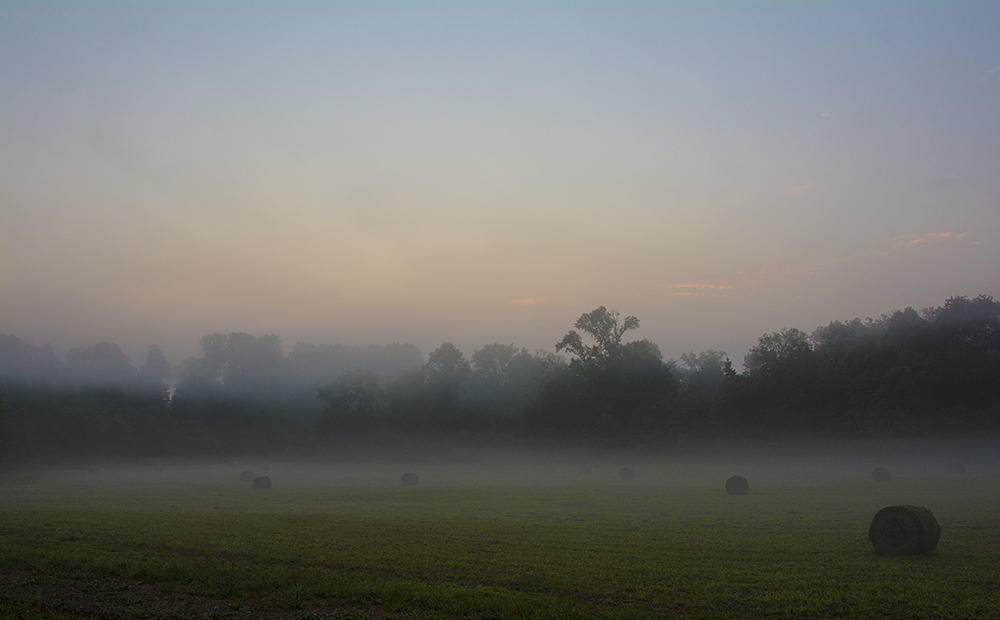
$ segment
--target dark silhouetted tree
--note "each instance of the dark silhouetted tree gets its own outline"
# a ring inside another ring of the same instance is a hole
[[[331,428],[356,428],[362,426],[370,426],[382,412],[387,402],[387,393],[375,372],[368,369],[354,369],[344,373],[334,382],[317,390],[319,400],[324,404],[324,413]]]
[[[428,360],[426,365],[428,381],[432,383],[451,383],[460,382],[468,378],[471,371],[471,366],[461,351],[450,342],[444,342],[428,356]]]
[[[427,385],[433,396],[434,402],[439,411],[439,415],[443,418],[451,417],[459,413],[459,405],[462,388],[471,375],[471,365],[460,350],[450,342],[445,342],[428,356],[428,361],[425,366]]]
[[[589,336],[595,344],[587,345],[579,332],[572,330],[556,345],[557,351],[565,350],[576,356],[570,363],[571,370],[586,382],[582,392],[573,389],[571,384],[547,387],[542,397],[551,398],[555,393],[571,399],[576,392],[574,409],[578,427],[584,427],[605,438],[613,434],[623,436],[634,423],[635,416],[643,407],[676,393],[677,385],[657,346],[648,340],[623,343],[623,337],[627,332],[638,328],[640,320],[632,315],[621,319],[619,313],[602,306],[589,313],[582,314],[574,326]],[[566,423],[565,415],[558,414],[560,426]],[[543,417],[551,414],[535,409]]]
[[[781,331],[763,335],[758,339],[758,344],[751,348],[745,357],[744,368],[748,373],[769,372],[777,370],[783,367],[794,366],[801,363],[807,359],[813,350],[807,335],[797,328],[786,328]]]
[[[545,382],[560,368],[566,365],[561,357],[539,350],[534,356],[525,348],[518,350],[514,345],[490,344],[474,352],[472,356],[472,372],[469,398],[490,417],[491,428],[495,426],[497,419],[509,422],[519,415],[527,403],[537,396]]]
[[[726,379],[736,375],[730,360],[725,352],[710,349],[697,354],[692,351],[680,356],[682,367],[681,373],[685,385],[708,395],[712,395],[716,392]]]
[[[203,353],[201,358],[190,357],[184,360],[179,373],[177,391],[180,397],[210,397],[257,401],[276,400],[280,395],[279,389],[282,377],[283,363],[280,339],[274,335],[257,337],[244,333],[232,333],[225,335],[216,333],[204,336],[200,341]]]
[[[253,399],[273,399],[281,379],[282,363],[282,352],[280,339],[275,335],[255,337],[245,333],[230,333],[227,338],[224,351],[225,359],[222,375],[222,383],[227,393],[234,397]]]
[[[50,344],[37,348],[28,345],[16,336],[3,334],[0,338],[0,382],[9,383],[53,386],[65,380],[65,365],[58,357]]]
[[[171,367],[165,355],[157,345],[150,345],[145,359],[138,372],[139,382],[142,389],[155,393],[164,399],[168,396],[168,388],[167,381],[170,376]]]
[[[189,357],[184,359],[178,372],[178,378],[176,396],[182,400],[188,398],[213,398],[222,396],[222,380],[223,372],[226,362],[226,348],[227,336],[219,333],[202,336],[199,342],[202,350],[202,357]]]
[[[625,332],[639,328],[639,319],[630,315],[621,321],[619,312],[601,306],[591,312],[583,314],[575,323],[575,327],[590,336],[594,341],[593,345],[585,344],[581,335],[575,330],[571,330],[556,346],[556,352],[564,350],[577,357],[571,364],[582,374],[599,373],[607,369],[608,365],[620,358],[623,338]]]
[[[117,345],[109,343],[99,343],[92,347],[70,349],[66,355],[67,378],[73,385],[88,386],[115,387],[135,386],[137,377],[137,373],[128,356],[123,353]]]
[[[646,339],[627,343],[621,346],[617,355],[610,363],[605,373],[610,379],[611,402],[618,408],[633,409],[645,402],[650,402],[663,397],[675,395],[677,388],[677,383],[669,368],[663,361],[661,352],[656,344]]]
[[[742,419],[735,422],[735,426],[757,435],[798,433],[817,428],[829,421],[822,414],[829,408],[822,397],[824,391],[823,376],[808,335],[796,328],[786,328],[760,337],[756,346],[752,347],[745,357],[744,364],[746,381],[739,382],[739,405],[745,408]]]

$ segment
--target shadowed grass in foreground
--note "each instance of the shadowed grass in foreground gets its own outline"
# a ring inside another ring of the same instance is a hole
[[[108,580],[138,601],[150,591],[165,601],[204,599],[213,603],[207,610],[190,603],[190,613],[225,617],[252,609],[283,616],[361,613],[369,617],[602,618],[650,617],[711,618],[786,615],[795,617],[1000,618],[1000,594],[995,587],[995,567],[1000,564],[1000,488],[995,480],[951,480],[892,484],[754,485],[749,496],[727,496],[722,488],[617,484],[512,486],[332,487],[310,484],[278,486],[263,492],[235,485],[32,485],[6,488],[0,527],[0,567],[11,579],[40,580],[18,588],[9,580],[0,590],[0,602],[72,614],[71,607],[43,607],[29,597]],[[944,527],[940,544],[930,556],[891,558],[875,556],[866,540],[868,524],[879,507],[901,503],[926,505]]]

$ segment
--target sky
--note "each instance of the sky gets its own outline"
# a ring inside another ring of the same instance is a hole
[[[1000,2],[567,2],[364,2],[0,1],[0,331],[60,352],[101,342],[117,343],[138,365],[150,343],[159,345],[173,364],[199,352],[199,338],[210,333],[277,334],[287,352],[297,342],[352,345],[414,343],[426,354],[447,340],[470,354],[489,342],[552,350],[580,316],[602,305],[641,320],[632,337],[650,339],[671,359],[689,351],[726,350],[737,367],[760,336],[789,326],[811,331],[832,321],[942,305],[951,296],[1000,295]]]

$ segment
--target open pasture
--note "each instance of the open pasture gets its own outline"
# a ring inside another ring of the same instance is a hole
[[[872,482],[869,469],[817,479],[744,468],[751,487],[748,495],[726,495],[727,468],[638,465],[634,480],[619,480],[617,466],[596,467],[592,476],[580,476],[573,465],[378,465],[274,466],[271,489],[252,489],[232,467],[144,469],[40,474],[3,483],[0,518],[0,560],[5,583],[0,588],[0,615],[67,618],[94,613],[126,617],[300,617],[539,618],[606,617],[747,618],[751,617],[1000,618],[1000,480],[993,476],[925,477],[898,475],[888,485]],[[942,526],[941,542],[931,556],[877,557],[866,539],[872,516],[882,507],[897,504],[926,505]],[[401,486],[400,473],[413,470],[421,475],[418,486]]]

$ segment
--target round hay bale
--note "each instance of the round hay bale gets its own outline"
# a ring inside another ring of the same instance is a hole
[[[635,477],[635,473],[631,468],[627,467],[622,467],[618,473],[618,477],[623,480],[631,480]]]
[[[584,476],[588,476],[592,475],[592,468],[586,465],[581,465],[577,467],[578,475]]]
[[[404,486],[416,486],[419,482],[418,476],[414,473],[404,473],[401,477],[401,484]]]
[[[727,494],[732,495],[748,495],[749,486],[748,482],[743,476],[735,475],[727,479],[725,486]]]
[[[869,529],[869,540],[873,546],[876,554],[893,556],[927,554],[935,548],[939,540],[941,528],[932,513],[925,507],[902,505],[883,508],[874,516]]]
[[[890,481],[891,475],[888,469],[881,467],[877,467],[871,471],[871,476],[875,482],[886,483]]]
[[[271,479],[267,476],[254,477],[252,484],[253,488],[258,489],[264,489],[271,488],[272,484]]]
[[[247,482],[252,483],[256,477],[252,471],[241,471],[239,478],[241,482]]]
[[[948,464],[948,471],[953,475],[962,475],[966,473],[966,468],[964,464],[960,461],[954,461]]]

